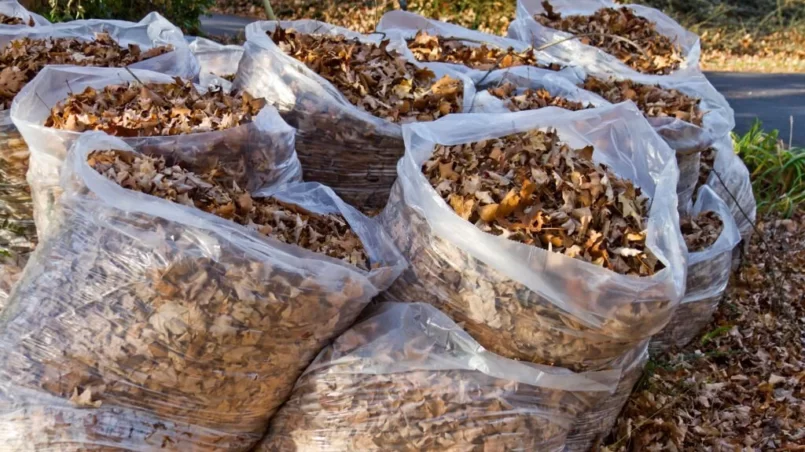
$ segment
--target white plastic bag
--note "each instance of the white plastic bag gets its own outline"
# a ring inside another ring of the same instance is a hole
[[[12,28],[37,27],[50,25],[50,22],[42,16],[29,11],[16,0],[3,0],[0,4],[0,14],[21,19],[25,23],[21,25],[14,25],[0,24],[0,29]]]
[[[274,418],[267,436],[258,450],[282,452],[297,450],[312,451],[360,451],[405,450],[428,451],[461,450],[562,451],[568,431],[575,420],[598,400],[608,396],[617,383],[619,372],[613,371],[576,374],[561,368],[535,365],[503,358],[487,351],[440,311],[424,303],[383,303],[367,318],[351,328],[321,353],[297,382],[292,396]]]
[[[268,237],[241,225],[194,208],[126,189],[90,168],[86,158],[92,151],[114,149],[136,152],[121,140],[95,131],[82,136],[66,158],[61,185],[65,191],[51,236],[36,250],[0,321],[0,442],[13,450],[121,448],[128,450],[249,450],[261,437],[271,415],[287,398],[298,376],[329,341],[351,325],[363,308],[398,275],[404,262],[377,224],[343,202],[329,188],[313,183],[287,185],[270,196],[321,214],[340,213],[362,241],[373,268],[368,272],[343,261]]]
[[[363,42],[381,43],[383,34],[363,35],[346,29],[311,20],[274,22],[255,22],[246,27],[245,53],[236,76],[236,88],[245,89],[256,96],[265,98],[277,107],[285,120],[297,129],[296,144],[306,180],[321,182],[331,187],[343,198],[354,205],[381,208],[386,202],[390,188],[396,177],[395,165],[404,152],[401,126],[374,116],[352,104],[329,82],[277,47],[268,34],[279,25],[286,29],[294,29],[302,33],[340,35]],[[450,76],[464,81],[464,111],[469,111],[475,92],[471,79],[451,71]],[[407,50],[400,40],[394,40],[386,48],[404,54]],[[449,73],[435,68],[437,78]]]
[[[739,230],[741,236],[746,243],[750,241],[754,230],[753,226],[757,216],[757,206],[748,169],[742,160],[735,152],[731,136],[727,134],[716,141],[713,146],[716,153],[713,171],[708,177],[706,184],[728,205]]]
[[[220,85],[227,90],[231,89],[231,85],[230,76],[234,76],[244,52],[244,47],[236,45],[223,45],[205,38],[196,37],[189,45],[191,51],[198,60],[200,66],[199,79],[199,84],[202,86]]]
[[[53,106],[67,98],[70,92],[81,93],[87,86],[100,90],[109,85],[117,85],[131,82],[156,83],[173,83],[173,77],[155,72],[112,68],[91,68],[60,66],[46,68],[19,93],[11,109],[13,121],[24,137],[31,150],[30,168],[27,177],[33,191],[35,217],[40,236],[47,231],[48,221],[59,194],[59,172],[67,150],[83,134],[43,126]],[[294,129],[285,123],[274,108],[268,105],[250,123],[221,131],[168,136],[123,138],[127,144],[148,155],[169,155],[179,161],[191,162],[196,165],[220,166],[224,171],[231,172],[237,184],[251,191],[266,187],[301,180],[300,165],[294,150]],[[206,91],[206,87],[198,87],[200,92]]]
[[[699,191],[696,203],[690,213],[692,217],[708,211],[715,212],[723,223],[723,229],[716,242],[710,247],[702,251],[689,253],[685,296],[667,326],[657,335],[652,338],[650,349],[652,353],[660,353],[672,347],[683,347],[693,340],[710,321],[722,298],[730,280],[733,253],[741,240],[738,228],[727,205],[709,186],[705,185]]]
[[[399,177],[381,220],[399,249],[405,254],[411,266],[388,291],[391,300],[424,300],[434,305],[460,323],[484,347],[503,356],[538,363],[548,363],[579,370],[605,368],[662,329],[684,293],[685,253],[680,231],[675,192],[678,175],[673,151],[657,136],[632,103],[574,112],[552,108],[517,113],[453,115],[431,123],[405,125],[406,154],[398,165]],[[503,136],[538,128],[556,128],[559,138],[577,149],[592,144],[594,161],[607,165],[614,173],[635,183],[652,201],[645,244],[666,267],[653,276],[640,278],[622,275],[576,259],[486,233],[459,217],[431,186],[421,171],[421,165],[431,156],[436,144],[454,145]]]
[[[578,39],[568,39],[572,34],[543,26],[533,19],[535,15],[543,13],[542,0],[517,0],[516,20],[510,25],[509,37],[529,42],[537,48],[564,40],[564,41],[546,48],[545,52],[568,65],[577,65],[597,72],[622,74],[628,78],[644,75],[625,64],[617,58],[601,49],[583,43]],[[591,15],[601,8],[629,8],[637,15],[645,18],[656,24],[657,31],[670,38],[681,47],[683,60],[680,68],[670,75],[679,75],[691,70],[698,70],[701,51],[699,36],[688,31],[672,19],[657,9],[635,4],[618,4],[609,0],[549,0],[555,12],[560,13],[564,16],[577,15]]]
[[[393,10],[385,14],[376,27],[377,33],[385,34],[387,38],[404,40],[413,39],[419,31],[425,31],[432,35],[450,38],[465,39],[464,44],[474,47],[479,47],[484,44],[490,47],[506,50],[511,48],[518,52],[523,52],[532,48],[529,44],[520,40],[511,39],[468,29],[454,24],[426,18],[417,14],[405,11]],[[448,69],[465,74],[476,83],[486,80],[490,77],[507,71],[507,69],[500,69],[493,71],[474,69],[461,64],[431,62],[426,64],[432,68],[441,66]],[[544,65],[561,64],[561,61],[544,52],[535,52],[539,62]],[[576,68],[568,67],[559,72],[573,80],[576,76]],[[412,52],[402,43],[406,53],[412,60],[416,60]]]
[[[553,71],[531,67],[516,67],[503,71],[497,71],[493,73],[481,84],[476,86],[477,92],[472,108],[472,113],[503,113],[510,112],[506,102],[490,94],[487,90],[501,85],[505,83],[511,83],[518,88],[517,93],[521,93],[527,89],[544,89],[554,96],[562,97],[575,102],[580,102],[586,105],[591,104],[597,107],[612,105],[609,102],[599,96],[580,88],[577,84],[583,82],[583,78],[570,81],[566,75],[561,75]]]

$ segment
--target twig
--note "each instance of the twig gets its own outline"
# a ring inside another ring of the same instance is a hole
[[[46,108],[49,112],[51,110],[51,106],[50,108],[47,104],[41,97],[38,93],[38,92],[35,91],[35,95]]]
[[[73,91],[70,85],[69,80],[65,80],[66,83],[68,87],[68,94],[72,95],[73,93]]]
[[[769,268],[772,274],[772,281],[778,296],[776,300],[773,296],[771,301],[772,311],[776,314],[782,313],[782,301],[784,298],[784,292],[779,280],[779,275],[776,270],[776,265],[768,265],[771,263],[769,259],[772,254],[766,254],[766,264]],[[727,192],[745,219],[749,222],[753,229],[767,249],[771,249],[762,232],[757,227],[756,223],[750,219],[748,215],[738,201],[736,197],[727,186],[718,172],[714,168],[712,171],[716,176],[721,184]]]
[[[141,81],[137,75],[128,67],[123,68],[139,83],[144,86],[145,86],[145,83]]]

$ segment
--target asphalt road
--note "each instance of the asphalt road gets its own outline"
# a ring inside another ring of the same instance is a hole
[[[741,133],[748,130],[756,118],[760,119],[766,129],[778,129],[782,138],[787,142],[791,136],[795,146],[805,147],[805,74],[767,74],[745,73],[710,72],[705,74],[716,89],[726,97],[735,111],[736,131]],[[254,20],[247,18],[222,15],[213,15],[209,17],[202,17],[202,29],[207,33],[217,35],[233,35],[243,31],[243,28]],[[793,128],[790,126],[793,119]]]

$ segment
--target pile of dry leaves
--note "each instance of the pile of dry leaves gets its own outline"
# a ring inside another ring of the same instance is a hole
[[[91,154],[88,159],[90,166],[122,187],[200,209],[204,211],[233,221],[283,242],[295,245],[342,260],[365,270],[369,269],[368,257],[360,239],[340,215],[323,215],[312,213],[299,206],[282,202],[272,198],[255,198],[236,185],[226,186],[216,181],[215,170],[210,174],[197,175],[176,165],[167,165],[164,158],[155,158],[119,151],[99,151]]]
[[[169,46],[160,46],[144,51],[137,45],[131,44],[127,47],[122,47],[106,33],[97,33],[93,42],[74,38],[36,39],[25,38],[13,41],[0,51],[0,111],[10,108],[13,99],[25,85],[32,80],[45,65],[53,64],[108,67],[123,67],[167,53],[173,49]]]
[[[165,136],[224,130],[251,122],[267,103],[262,99],[255,99],[244,91],[240,96],[227,94],[219,87],[211,87],[206,93],[200,93],[191,82],[177,78],[173,84],[135,83],[106,86],[101,92],[89,86],[81,93],[74,93],[54,107],[44,126],[78,132],[94,130],[121,137],[151,136]]]
[[[0,14],[0,24],[5,25],[26,25],[30,27],[35,27],[35,22],[32,17],[26,23],[22,18]]]
[[[342,36],[303,34],[292,29],[286,30],[279,27],[269,36],[284,52],[302,62],[309,68],[334,85],[351,103],[375,116],[396,123],[433,120],[451,113],[462,112],[464,83],[457,79],[446,76],[438,80],[433,72],[406,61],[402,55],[386,49],[388,42],[384,41],[379,44],[365,43]]]
[[[758,224],[763,239],[754,238],[743,266],[735,277],[712,322],[699,339],[683,349],[667,355],[655,357],[649,367],[651,372],[639,391],[635,392],[622,415],[606,449],[610,451],[732,449],[773,450],[801,450],[805,439],[805,357],[802,340],[805,329],[805,235],[805,214],[800,212],[791,219],[783,220],[769,216]]]
[[[554,96],[547,90],[543,88],[537,89],[527,89],[519,93],[517,87],[513,83],[506,82],[501,85],[496,87],[490,88],[487,91],[494,96],[505,101],[507,107],[514,112],[530,110],[534,110],[547,107],[557,107],[569,110],[576,111],[589,108],[595,108],[591,103],[586,105],[582,102],[576,102],[560,96]]]
[[[582,43],[597,47],[621,60],[625,64],[642,73],[662,75],[671,73],[680,67],[683,60],[681,48],[670,38],[658,32],[654,23],[637,15],[629,8],[601,8],[590,16],[576,15],[564,17],[555,11],[548,0],[542,2],[544,12],[533,17],[542,25],[576,35]]]
[[[717,241],[724,227],[724,223],[716,212],[708,211],[695,216],[683,216],[680,220],[681,231],[689,252],[696,252],[701,251],[710,247]]]
[[[437,191],[461,217],[473,223],[483,231],[512,240],[539,247],[592,263],[622,274],[649,276],[662,269],[664,265],[645,247],[648,200],[632,182],[621,178],[592,160],[593,147],[574,149],[562,142],[554,131],[545,132],[536,130],[481,142],[452,146],[438,145],[430,160],[423,165],[423,172]]]
[[[460,39],[431,35],[424,31],[419,31],[415,38],[407,40],[408,47],[419,61],[426,62],[439,62],[459,64],[475,69],[482,70],[503,69],[520,66],[535,66],[558,71],[563,68],[558,64],[544,65],[538,61],[534,50],[530,48],[524,51],[516,51],[512,48],[504,49],[489,43],[482,43],[476,47],[466,44]]]
[[[641,84],[628,80],[604,80],[589,75],[582,86],[586,90],[599,95],[611,103],[618,103],[630,100],[636,103],[639,109],[648,117],[672,117],[698,126],[702,125],[704,116],[707,112],[701,110],[699,106],[701,100],[687,95],[675,89],[666,89],[656,85]]]

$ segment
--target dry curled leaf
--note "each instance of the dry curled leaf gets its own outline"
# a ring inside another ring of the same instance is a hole
[[[35,27],[35,22],[32,16],[27,22],[23,19],[19,17],[5,15],[0,13],[0,24],[5,25],[26,25],[30,27]]]
[[[424,31],[419,31],[415,38],[407,40],[407,45],[418,61],[427,62],[439,62],[461,64],[474,69],[482,70],[503,69],[520,66],[534,66],[557,71],[562,69],[562,65],[554,64],[547,65],[538,61],[534,50],[530,48],[523,51],[516,51],[512,48],[501,48],[490,43],[481,43],[476,46],[465,43],[460,39],[431,35]]]
[[[14,98],[25,85],[33,79],[44,66],[53,64],[108,67],[123,67],[170,52],[173,48],[169,46],[160,46],[144,51],[135,43],[123,48],[106,33],[96,33],[94,41],[86,41],[75,38],[34,39],[25,38],[12,41],[0,51],[0,111],[9,109]]]
[[[81,93],[74,93],[51,109],[51,113],[45,123],[45,127],[81,132],[94,130],[121,137],[152,136],[165,136],[225,130],[251,122],[266,104],[265,100],[254,98],[245,92],[239,95],[229,95],[219,87],[213,87],[201,94],[191,82],[176,78],[173,84],[135,83],[108,86],[99,91],[89,86]]]
[[[462,111],[464,86],[461,80],[446,76],[438,80],[433,72],[425,68],[420,68],[409,62],[399,53],[386,49],[389,41],[384,41],[379,44],[366,43],[340,36],[304,34],[291,29],[286,30],[278,27],[270,35],[271,39],[287,54],[302,62],[309,68],[334,85],[351,103],[375,116],[396,123],[434,120],[445,115]]]
[[[663,88],[657,85],[641,84],[630,80],[600,79],[589,75],[581,87],[601,96],[611,103],[618,103],[630,100],[634,102],[646,117],[669,117],[678,119],[702,127],[704,116],[707,112],[702,111],[699,105],[702,100],[687,95],[677,90]]]
[[[299,206],[282,202],[272,198],[255,198],[235,184],[225,185],[216,180],[215,173],[198,175],[177,165],[168,165],[164,158],[156,158],[119,151],[101,151],[90,154],[88,162],[96,171],[125,188],[196,208],[237,223],[286,243],[295,245],[342,260],[365,270],[369,269],[368,257],[360,239],[340,215],[324,215],[313,213]]]
[[[697,252],[711,247],[717,240],[724,228],[724,223],[716,212],[708,211],[700,214],[694,217],[689,216],[685,216],[680,219],[680,225],[681,231],[689,252]]]
[[[530,110],[534,110],[547,107],[557,107],[574,111],[595,107],[594,105],[570,100],[560,96],[553,96],[545,88],[535,89],[527,89],[519,93],[514,83],[506,82],[501,85],[487,90],[489,93],[505,102],[508,109],[514,112]]]
[[[613,8],[601,8],[590,16],[574,15],[565,17],[554,11],[549,1],[542,1],[545,12],[534,16],[535,20],[544,26],[577,35],[582,43],[596,47],[616,57],[625,64],[642,73],[661,75],[668,74],[679,68],[684,60],[680,46],[671,39],[658,31],[655,24],[647,19],[637,15],[629,7]]]
[[[451,146],[438,145],[430,159],[423,166],[423,171],[433,187],[458,214],[485,232],[580,259],[622,274],[651,276],[664,267],[645,245],[645,230],[647,226],[648,200],[632,182],[619,177],[603,166],[592,162],[592,148],[574,149],[560,141],[555,131],[544,132],[535,130],[480,142]]]

